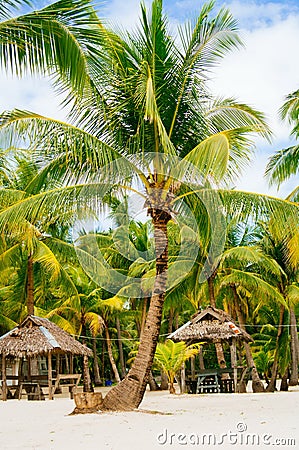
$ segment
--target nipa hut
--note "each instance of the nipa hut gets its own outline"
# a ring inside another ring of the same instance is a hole
[[[253,340],[247,332],[234,323],[231,317],[223,311],[212,307],[209,307],[201,312],[195,314],[192,319],[178,329],[167,337],[175,341],[184,341],[188,343],[199,342],[211,342],[213,343],[223,341],[232,342],[234,339],[249,342],[253,342]]]
[[[84,345],[83,345],[62,329],[52,322],[45,318],[29,315],[25,319],[21,324],[0,337],[0,353],[2,356],[2,398],[6,401],[7,385],[7,359],[24,360],[28,361],[28,372],[27,377],[30,381],[31,371],[31,362],[39,357],[47,357],[47,369],[49,393],[49,398],[53,399],[52,384],[52,356],[69,355],[72,357],[76,355],[89,357],[92,356],[92,351]],[[20,375],[12,378],[20,379]]]
[[[233,371],[235,391],[237,393],[237,370],[238,366],[237,361],[237,342],[253,342],[252,338],[247,332],[234,322],[230,316],[222,310],[211,307],[210,307],[196,314],[186,323],[167,337],[175,341],[184,341],[188,344],[199,342],[206,343],[213,343],[226,342],[230,345],[231,361],[231,367]]]

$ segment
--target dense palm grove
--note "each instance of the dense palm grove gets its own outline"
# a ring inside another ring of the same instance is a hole
[[[117,384],[104,399],[106,409],[129,409],[139,406],[148,380],[152,389],[163,365],[159,359],[160,346],[154,362],[156,346],[200,309],[209,305],[225,310],[255,339],[254,344],[247,344],[241,356],[252,369],[253,388],[257,392],[264,389],[260,380],[265,379],[268,391],[274,391],[277,377],[282,377],[282,389],[298,384],[299,348],[297,326],[299,310],[299,274],[298,187],[285,199],[271,198],[264,195],[237,191],[231,188],[253,154],[253,135],[260,135],[269,140],[272,135],[262,113],[233,99],[214,98],[205,84],[209,73],[225,54],[241,45],[236,22],[226,8],[215,12],[213,1],[203,5],[196,21],[181,28],[176,39],[170,35],[161,0],[154,0],[149,11],[142,5],[140,26],[132,33],[118,34],[101,21],[87,0],[61,0],[38,12],[10,19],[11,9],[28,2],[13,0],[0,7],[0,61],[3,68],[21,76],[25,73],[52,75],[53,89],[65,96],[65,104],[70,112],[68,123],[21,110],[5,111],[0,117],[1,148],[0,157],[0,325],[2,334],[31,314],[49,318],[93,349],[94,359],[90,367],[94,385],[113,379]],[[265,172],[270,182],[278,185],[299,171],[299,152],[297,145],[273,153]],[[299,127],[298,91],[287,96],[279,114],[292,125],[291,133],[298,139]],[[203,348],[201,356],[207,368],[230,363],[226,347],[209,345]],[[79,220],[96,221],[98,227],[89,232],[81,229],[74,245],[74,229]],[[136,220],[131,201],[136,195],[142,199],[142,208],[150,217]],[[109,217],[109,225],[103,230],[99,226],[104,215]],[[110,282],[111,273],[121,276],[122,284]],[[208,209],[219,208],[214,221]],[[179,251],[183,244],[187,249],[183,256]],[[216,234],[219,241],[212,252]]]

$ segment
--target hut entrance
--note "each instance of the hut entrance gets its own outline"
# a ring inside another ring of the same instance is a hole
[[[216,357],[207,360],[208,364],[205,364],[205,358],[202,349],[199,355],[199,362],[200,370],[195,375],[195,367],[191,368],[191,377],[186,379],[188,391],[194,393],[219,392],[246,392],[246,387],[245,383],[250,373],[250,369],[247,365],[243,366],[242,362],[239,357],[241,346],[246,342],[253,342],[253,340],[247,332],[233,322],[232,318],[223,311],[212,307],[210,307],[194,315],[191,320],[169,335],[168,338],[177,341],[184,341],[188,344],[199,342],[206,344],[213,344],[217,349],[217,345],[222,344],[221,349],[226,348],[229,353],[230,365],[226,366],[225,359],[221,365],[216,364]],[[183,392],[186,388],[182,386]]]

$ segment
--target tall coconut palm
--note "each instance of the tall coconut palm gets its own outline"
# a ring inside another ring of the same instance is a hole
[[[97,289],[92,281],[86,276],[81,267],[71,267],[69,270],[79,293],[78,302],[71,297],[63,301],[59,300],[56,305],[52,305],[52,310],[46,315],[59,324],[62,317],[73,329],[73,333],[82,336],[83,343],[87,344],[87,331],[90,331],[93,341],[104,332],[110,362],[116,381],[119,382],[120,378],[117,366],[113,355],[113,351],[109,328],[111,325],[113,313],[121,310],[123,303],[121,299],[116,296],[105,300],[102,299],[103,293],[101,289]],[[91,387],[87,365],[84,369],[85,376],[85,391],[90,391]],[[95,352],[95,358],[97,357]]]
[[[277,307],[277,315],[275,325],[279,326],[276,338],[276,346],[271,378],[268,390],[274,391],[278,368],[283,371],[282,376],[286,373],[291,360],[292,364],[290,383],[294,385],[298,383],[298,340],[296,319],[294,311],[294,307],[298,301],[298,272],[297,255],[294,251],[294,244],[298,239],[298,231],[292,226],[292,239],[287,231],[288,226],[286,223],[284,237],[278,230],[275,222],[272,218],[264,228],[263,237],[259,244],[259,248],[238,248],[229,250],[223,255],[229,268],[228,273],[223,279],[222,286],[230,285],[233,291],[233,297],[235,301],[235,306],[240,322],[244,322],[242,311],[240,307],[248,295],[253,298],[253,303],[249,297],[249,302],[254,304],[256,312],[268,305],[272,308]],[[247,260],[246,266],[242,268],[232,264],[233,258],[239,254],[239,264],[243,259],[243,263]],[[292,324],[290,331],[290,337],[288,328],[292,317]],[[291,353],[289,349],[289,337],[291,344]],[[293,355],[288,360],[287,355]],[[251,259],[251,265],[247,264]]]
[[[14,317],[18,322],[22,321],[25,314],[33,314],[36,302],[42,308],[51,289],[52,297],[56,286],[58,296],[76,295],[76,289],[64,266],[67,245],[62,238],[68,229],[66,217],[61,218],[58,211],[50,216],[40,216],[38,220],[33,222],[24,221],[22,231],[15,227],[9,231],[4,228],[0,246],[0,267],[1,273],[10,268],[10,280],[6,282],[6,294],[5,305],[7,300],[11,311],[11,300],[14,299],[18,307],[14,309],[19,311]],[[20,156],[16,154],[6,169],[6,176],[2,186],[2,202],[0,210],[4,210],[29,195],[27,190],[28,186],[38,171],[38,167],[29,154]],[[41,292],[41,284],[47,292]],[[69,250],[66,256],[70,256]],[[62,218],[64,225],[60,220]]]
[[[35,217],[59,204],[63,207],[76,200],[80,207],[87,198],[89,206],[112,192],[127,190],[140,193],[153,224],[156,256],[156,271],[147,318],[135,362],[124,380],[105,396],[103,407],[107,409],[130,409],[138,407],[143,397],[158,339],[168,276],[168,226],[177,211],[183,210],[185,200],[192,190],[202,189],[206,178],[211,175],[218,181],[233,179],[250,157],[252,144],[249,133],[255,132],[264,136],[270,136],[262,114],[232,99],[214,99],[207,90],[205,81],[208,73],[221,57],[240,45],[236,23],[227,9],[223,8],[213,16],[214,1],[204,4],[195,23],[180,29],[180,43],[171,36],[163,9],[162,0],[154,0],[150,12],[142,5],[141,25],[135,32],[123,35],[114,33],[99,21],[89,32],[92,45],[82,49],[87,65],[87,71],[92,81],[84,91],[84,97],[77,98],[72,113],[73,124],[68,124],[24,111],[15,111],[2,115],[1,128],[17,138],[27,132],[36,148],[50,159],[37,179],[32,182],[33,193],[51,174],[65,183],[88,181],[83,190],[82,184],[54,189],[42,195],[34,195],[0,215],[0,227],[5,223],[14,223],[22,217]],[[202,225],[211,229],[208,219],[202,215]],[[250,197],[245,209],[251,208]],[[204,209],[201,201],[198,213]],[[177,274],[183,271],[177,266]]]
[[[297,322],[295,312],[295,308],[299,300],[298,275],[298,247],[299,235],[298,226],[293,228],[292,235],[288,237],[278,231],[274,221],[269,223],[265,233],[264,239],[262,242],[265,251],[273,257],[282,268],[285,275],[279,285],[279,290],[285,298],[287,306],[286,310],[281,310],[280,319],[280,327],[277,342],[277,356],[274,363],[278,357],[280,343],[281,341],[283,346],[290,337],[290,342],[291,350],[290,354],[291,366],[291,373],[289,385],[298,385],[298,362],[299,355],[298,350],[299,348]],[[290,336],[288,336],[288,329],[282,327],[286,325],[290,328]],[[282,375],[288,371],[287,364]],[[286,230],[290,225],[286,224]],[[272,378],[276,378],[274,373]],[[275,383],[271,379],[272,385]],[[286,354],[285,350],[283,353]]]

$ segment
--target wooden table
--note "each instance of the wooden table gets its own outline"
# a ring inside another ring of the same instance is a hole
[[[81,374],[58,374],[55,383],[53,390],[54,394],[57,388],[65,386],[69,387],[70,397],[72,400],[74,391],[76,390],[78,385],[81,378]],[[65,384],[64,381],[69,381]]]
[[[27,399],[30,400],[45,400],[45,397],[40,383],[37,379],[37,381],[30,380],[32,381],[24,381],[20,382],[18,392],[18,399],[21,400],[22,396],[23,395],[27,395]]]
[[[196,391],[196,393],[220,393],[220,387],[218,371],[216,370],[202,370],[198,375]]]
[[[190,381],[190,380],[186,383],[189,387],[189,392],[194,394],[197,393],[215,393],[219,392],[226,393],[241,392],[245,392],[244,389],[246,390],[246,384],[250,375],[251,370],[248,367],[239,366],[234,368],[218,369],[206,369],[199,372],[197,377],[197,381]],[[228,374],[227,380],[222,377],[223,374]]]

